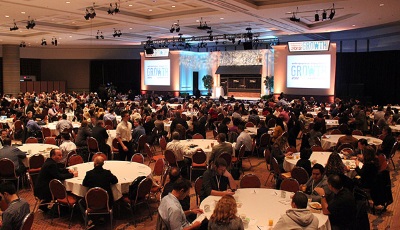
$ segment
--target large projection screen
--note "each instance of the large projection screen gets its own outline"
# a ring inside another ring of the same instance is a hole
[[[331,43],[328,51],[312,52],[289,52],[287,45],[280,45],[274,46],[274,94],[279,94],[282,92],[289,95],[310,95],[333,96],[335,87],[336,61],[336,43]]]
[[[144,63],[144,84],[146,85],[161,86],[169,86],[170,84],[170,60],[168,59],[165,59],[161,60],[145,60]]]
[[[321,55],[287,55],[287,88],[298,88],[321,89],[330,89],[330,73],[331,59],[330,54],[323,54]]]

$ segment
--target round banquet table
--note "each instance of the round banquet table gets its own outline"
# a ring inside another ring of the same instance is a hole
[[[330,119],[326,119],[325,121],[326,125],[326,129],[335,128],[333,127],[338,127],[339,125],[339,124],[338,120]]]
[[[3,119],[0,119],[0,123],[3,124],[7,124],[10,128],[13,127],[13,118],[7,118]]]
[[[321,144],[323,148],[324,149],[328,149],[332,147],[336,146],[338,139],[345,135],[340,134],[338,135],[326,135],[321,138]],[[382,140],[381,140],[378,138],[376,138],[367,136],[351,135],[357,139],[361,139],[363,138],[367,140],[370,145],[372,144],[378,146],[382,144]]]
[[[50,129],[52,135],[53,135],[57,136],[59,133],[56,127],[58,122],[53,122],[51,123],[50,123],[46,125],[45,125],[41,127],[46,127]],[[80,127],[81,125],[81,123],[77,122],[72,122],[73,128],[75,129]]]
[[[207,163],[208,161],[212,150],[211,143],[215,143],[213,144],[216,145],[219,143],[215,140],[211,139],[190,139],[186,140],[181,140],[179,143],[184,146],[183,147],[185,153],[184,153],[186,157],[190,157],[190,159],[197,148],[200,148],[206,153],[207,157]],[[190,145],[198,145],[196,146],[191,148]]]
[[[241,189],[237,190],[234,196],[236,200],[242,204],[242,206],[238,208],[238,215],[246,215],[246,218],[250,219],[248,230],[270,229],[268,225],[269,219],[272,219],[274,225],[277,223],[281,216],[285,214],[286,210],[291,209],[291,201],[290,196],[292,193],[286,191],[286,198],[281,198],[281,190],[257,188],[253,188],[249,189]],[[200,207],[201,209],[205,210],[204,214],[200,215],[197,220],[200,220],[206,217],[210,219],[217,201],[222,197],[219,196],[209,196],[201,202]],[[313,213],[319,220],[319,230],[329,230],[331,229],[329,220],[327,215],[317,213]],[[210,205],[210,211],[206,212],[205,205]]]
[[[129,186],[137,177],[142,176],[149,176],[151,173],[151,169],[146,165],[134,162],[122,161],[105,161],[103,167],[103,168],[111,171],[118,179],[118,183],[111,186],[112,192],[115,201],[121,198],[123,194],[127,194],[129,191]],[[89,162],[85,163],[79,164],[69,167],[72,168],[77,167],[78,177],[71,178],[64,181],[65,186],[67,191],[70,191],[74,194],[80,197],[84,197],[88,189],[82,185],[86,172],[92,170],[94,166],[93,162]]]
[[[314,151],[311,156],[309,160],[312,162],[318,163],[324,166],[325,167],[329,157],[332,152],[322,152]],[[297,162],[299,159],[300,153],[296,153],[292,154],[294,155],[293,159],[288,159],[290,158],[285,157],[283,164],[283,167],[285,171],[290,172],[295,167]],[[355,160],[348,160],[342,159],[342,160],[345,165],[350,167],[350,171],[346,174],[348,177],[353,178],[356,174],[355,170],[354,170],[356,167]],[[360,162],[360,168],[362,168],[362,162]]]
[[[37,143],[31,143],[27,144],[23,144],[22,146],[16,147],[22,151],[27,153],[26,155],[27,157],[22,160],[23,164],[28,167],[29,167],[29,158],[34,155],[37,154],[42,154],[45,158],[46,159],[50,157],[50,151],[53,149],[58,149],[60,148],[56,145],[47,144]]]
[[[392,132],[399,133],[400,131],[400,125],[390,125],[392,126],[388,126],[392,129]]]

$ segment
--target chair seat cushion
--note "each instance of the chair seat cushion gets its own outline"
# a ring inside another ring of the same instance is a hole
[[[192,166],[193,168],[200,167],[207,167],[207,164],[205,162],[200,164],[194,163],[193,161]]]
[[[34,169],[29,169],[28,172],[30,174],[39,173],[41,169],[42,168],[32,168]]]
[[[284,178],[291,178],[291,172],[287,172],[285,173],[281,173],[281,176]]]
[[[57,199],[57,201],[61,204],[68,205],[68,203],[73,205],[74,204],[77,202],[77,197],[73,195],[69,194],[67,194],[67,197],[63,199]]]

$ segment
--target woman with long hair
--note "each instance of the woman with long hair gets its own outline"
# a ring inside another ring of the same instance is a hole
[[[208,230],[243,230],[244,228],[242,220],[237,216],[237,207],[235,199],[232,195],[224,195],[218,202],[210,219],[208,225]]]
[[[357,158],[356,162],[356,166],[357,166],[355,169],[357,173],[361,178],[361,186],[364,188],[371,189],[376,183],[377,178],[379,169],[379,161],[375,153],[375,150],[370,146],[366,146],[362,154],[363,154],[363,164],[364,164],[362,168],[359,167],[359,162]]]
[[[329,156],[325,170],[326,176],[328,176],[332,174],[343,175],[347,170],[347,169],[343,162],[338,153],[334,152]]]

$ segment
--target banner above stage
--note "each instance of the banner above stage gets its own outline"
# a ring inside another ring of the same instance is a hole
[[[292,42],[288,42],[289,53],[290,52],[312,52],[329,51],[330,44],[330,40],[324,40],[320,41],[304,41]]]
[[[244,65],[242,66],[219,66],[215,73],[216,74],[256,74],[261,75],[262,65]]]

